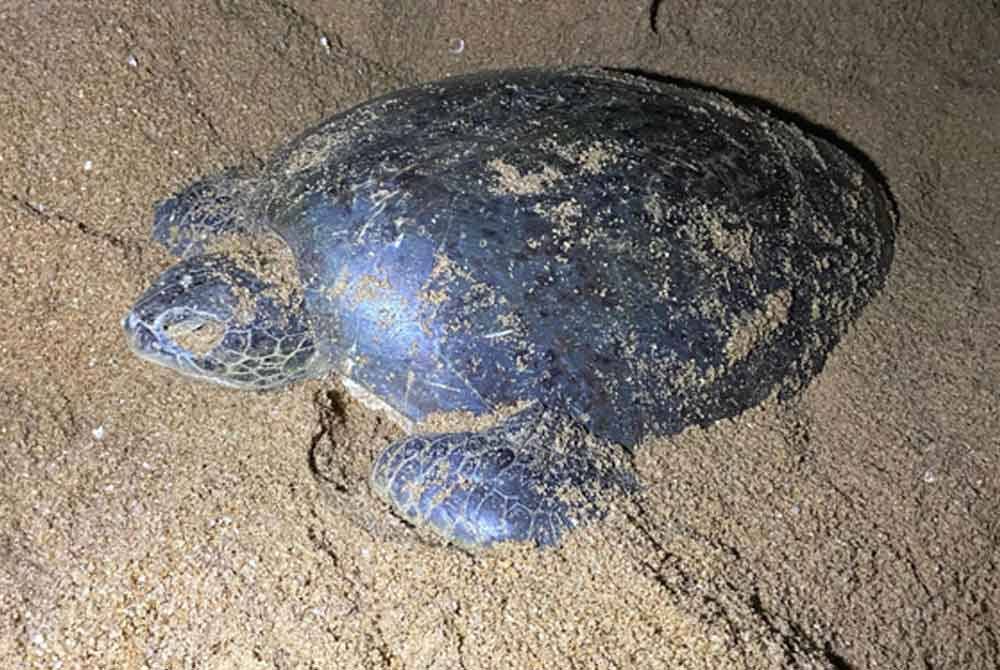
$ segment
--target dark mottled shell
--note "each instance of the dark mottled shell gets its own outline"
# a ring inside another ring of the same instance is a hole
[[[267,218],[297,256],[309,312],[329,364],[413,420],[435,411],[468,410],[478,413],[533,398],[571,413],[598,435],[633,445],[647,433],[664,434],[741,412],[774,393],[793,391],[815,374],[846,325],[882,283],[892,252],[892,215],[880,187],[844,152],[762,112],[738,106],[715,94],[597,70],[491,72],[451,79],[391,94],[345,112],[300,136],[275,158],[263,179]]]

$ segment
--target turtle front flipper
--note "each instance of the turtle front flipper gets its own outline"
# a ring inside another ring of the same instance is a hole
[[[261,231],[255,216],[250,216],[247,207],[253,200],[255,180],[241,175],[237,170],[228,170],[222,173],[199,180],[173,196],[159,202],[156,206],[151,237],[162,244],[176,257],[188,258],[204,253],[206,243],[225,235],[246,233],[251,234]]]
[[[390,446],[378,457],[372,476],[372,488],[410,521],[428,527],[443,538],[469,548],[480,548],[504,541],[529,541],[541,546],[558,543],[562,533],[586,521],[603,516],[607,501],[637,488],[629,454],[623,447],[594,437],[570,417],[536,403],[485,431],[413,436]]]

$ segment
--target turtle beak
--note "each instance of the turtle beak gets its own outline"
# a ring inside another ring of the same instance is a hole
[[[130,348],[135,353],[141,356],[157,351],[161,348],[158,339],[150,328],[141,320],[134,313],[130,312],[122,321],[122,326],[126,334]]]
[[[122,321],[122,326],[130,349],[138,358],[172,369],[183,369],[185,361],[175,351],[171,351],[170,346],[159,336],[155,325],[151,327],[131,311]]]
[[[133,313],[129,313],[122,321],[122,325],[125,332],[129,347],[134,354],[143,359],[168,367],[176,367],[182,364],[181,360],[169,339],[164,338],[158,323],[151,326]]]
[[[178,346],[163,330],[163,318],[159,319],[151,326],[131,312],[121,322],[131,351],[139,358],[196,378],[204,378],[204,372],[191,359],[191,354]]]

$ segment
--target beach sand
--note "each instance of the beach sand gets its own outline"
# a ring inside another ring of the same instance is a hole
[[[995,2],[716,1],[384,2],[341,0],[71,3],[14,1],[0,12],[0,668],[993,668],[1000,665],[998,546],[1000,527],[1000,12]],[[374,454],[401,434],[391,422],[349,399],[333,378],[269,394],[245,394],[197,383],[136,359],[128,350],[119,322],[137,295],[172,261],[149,237],[153,204],[196,178],[227,166],[261,160],[288,138],[334,112],[404,85],[486,68],[579,63],[635,68],[757,98],[829,131],[868,156],[884,178],[900,213],[894,262],[885,287],[835,349],[822,372],[799,397],[649,445],[638,454],[645,492],[550,552],[511,546],[473,555],[430,541],[395,518],[367,487]]]

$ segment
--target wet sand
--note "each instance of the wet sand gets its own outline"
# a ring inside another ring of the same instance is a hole
[[[992,3],[715,2],[381,3],[325,2],[118,3],[114,10],[78,3],[13,3],[0,11],[0,217],[5,235],[0,250],[0,666],[15,668],[625,668],[991,668],[1000,663],[997,561],[1000,508],[1000,298],[1000,14]],[[334,379],[317,380],[276,394],[245,394],[193,383],[130,354],[118,323],[138,293],[172,261],[149,237],[152,204],[198,177],[229,165],[261,160],[290,136],[338,110],[403,85],[485,68],[578,62],[636,68],[754,97],[830,132],[868,156],[884,178],[900,212],[894,263],[885,285],[801,396],[645,447],[638,456],[646,491],[552,552],[509,547],[473,556],[436,543],[397,520],[367,487],[373,455],[401,433],[389,420],[352,401]]]

